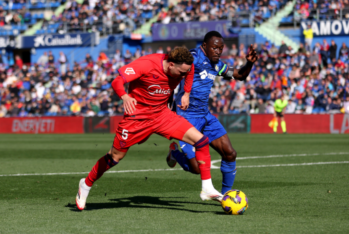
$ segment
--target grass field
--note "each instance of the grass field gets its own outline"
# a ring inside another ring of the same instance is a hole
[[[230,138],[238,154],[238,169],[234,187],[245,192],[249,199],[249,208],[242,217],[225,215],[219,203],[201,201],[199,195],[201,186],[200,177],[181,170],[178,165],[172,171],[168,169],[165,159],[170,141],[153,135],[146,143],[133,147],[123,161],[95,183],[88,198],[86,210],[79,212],[75,206],[75,196],[77,192],[79,179],[85,177],[95,163],[111,146],[113,135],[105,134],[88,134],[84,135],[0,135],[0,233],[163,233],[331,233],[349,233],[349,135],[265,135],[231,134]],[[211,150],[213,163],[212,177],[216,188],[221,189],[220,156]]]

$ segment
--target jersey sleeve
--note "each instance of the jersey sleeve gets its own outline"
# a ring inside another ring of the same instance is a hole
[[[147,59],[140,58],[120,68],[118,71],[120,75],[123,79],[124,83],[127,83],[137,79],[141,77],[145,74],[147,73],[151,70],[152,66],[151,62]]]
[[[194,78],[194,71],[195,69],[194,62],[191,67],[191,70],[190,71],[185,78],[184,90],[186,93],[190,93],[191,91],[192,86]]]
[[[223,76],[228,72],[229,66],[223,62],[221,61],[219,61],[219,65],[218,63],[219,69],[218,74],[219,76]]]

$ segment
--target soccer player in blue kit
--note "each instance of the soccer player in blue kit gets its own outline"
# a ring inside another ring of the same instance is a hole
[[[257,54],[251,45],[246,56],[247,63],[241,69],[235,69],[222,62],[220,59],[224,46],[224,42],[220,33],[216,31],[210,31],[205,35],[203,44],[199,47],[191,50],[194,60],[195,71],[194,76],[194,80],[191,92],[187,93],[183,90],[184,84],[183,80],[180,84],[178,95],[175,100],[177,113],[185,118],[196,128],[209,138],[210,146],[214,149],[221,155],[222,159],[220,168],[223,176],[222,187],[221,193],[223,194],[231,189],[235,180],[236,168],[236,158],[237,154],[232,145],[225,129],[215,116],[211,114],[208,107],[209,95],[216,76],[221,76],[226,80],[236,79],[237,80],[245,80],[249,74],[252,68],[254,63],[258,58]],[[196,174],[200,173],[198,163],[195,158],[195,152],[193,146],[181,141],[178,141],[183,151],[181,153],[176,142],[171,143],[169,153],[167,157],[167,162],[170,167],[174,167],[177,161],[184,170]],[[184,102],[190,102],[187,109],[182,108]]]

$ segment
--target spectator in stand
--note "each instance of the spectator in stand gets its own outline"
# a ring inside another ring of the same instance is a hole
[[[331,40],[331,44],[329,48],[329,57],[332,63],[334,63],[335,59],[336,61],[337,55],[336,57],[337,53],[337,45],[334,40]]]
[[[325,38],[324,40],[323,38],[323,45],[322,43],[320,52],[322,60],[322,63],[326,68],[328,63],[329,50],[330,46]]]
[[[49,51],[48,60],[48,64],[50,65],[54,65],[55,61],[54,54],[53,56],[52,51]]]
[[[66,73],[67,67],[67,61],[68,63],[66,55],[61,51],[59,54],[60,54],[59,57],[58,61],[60,65],[60,70],[61,74],[64,73]]]
[[[307,29],[305,29],[304,28],[303,33],[305,37],[305,42],[307,46],[306,49],[307,51],[311,51],[313,38],[313,31],[311,27],[311,23],[307,24]]]
[[[343,42],[341,47],[339,51],[339,58],[343,58],[344,60],[348,59],[349,51],[349,50],[346,44],[344,43],[346,42]]]
[[[101,52],[100,51],[97,61],[103,63],[101,64],[106,64],[109,60],[109,59],[105,53]]]
[[[40,66],[45,66],[48,62],[48,57],[47,52],[44,52],[43,55],[40,56],[37,62]]]
[[[24,68],[23,67],[23,62],[19,55],[16,55],[15,58],[15,63],[18,67],[20,69]]]
[[[129,64],[132,60],[133,55],[132,54],[130,51],[130,50],[127,49],[123,57],[124,57],[125,61],[125,64]]]
[[[93,60],[89,53],[87,53],[85,57],[85,63],[89,64],[93,63]]]
[[[286,52],[288,49],[287,45],[283,42],[285,41],[283,41],[282,40],[281,45],[279,49],[278,54],[284,57],[286,54]]]
[[[238,54],[238,50],[236,46],[236,44],[232,44],[232,46],[230,47],[232,47],[229,53],[231,56],[237,56]]]

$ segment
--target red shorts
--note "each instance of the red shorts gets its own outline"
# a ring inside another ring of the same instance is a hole
[[[119,123],[113,143],[113,147],[119,151],[126,152],[128,148],[135,144],[140,144],[144,142],[154,133],[162,136],[168,139],[175,139],[182,140],[184,135],[193,125],[191,124],[184,118],[171,111],[170,109],[166,108],[165,110],[157,114],[152,116],[148,119],[137,120],[129,117],[125,118]]]

